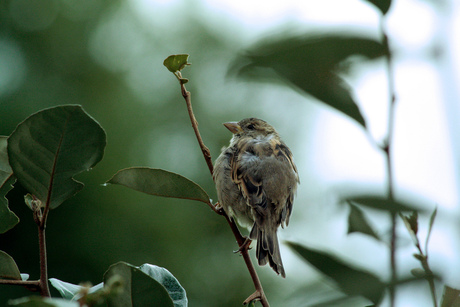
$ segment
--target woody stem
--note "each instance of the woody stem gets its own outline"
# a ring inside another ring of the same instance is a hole
[[[246,304],[255,299],[260,300],[260,301],[264,307],[269,307],[268,301],[264,293],[262,285],[249,255],[248,249],[249,245],[243,248],[246,240],[241,234],[234,220],[229,217],[224,210],[218,210],[211,204],[212,209],[217,213],[224,216],[228,223],[237,241],[239,248],[252,279],[256,290],[244,303]],[[212,177],[214,171],[211,155],[209,150],[205,145],[201,137],[198,127],[198,123],[193,112],[191,100],[191,93],[185,89],[185,83],[181,82],[181,91],[182,95],[185,100],[191,123],[196,137]]]

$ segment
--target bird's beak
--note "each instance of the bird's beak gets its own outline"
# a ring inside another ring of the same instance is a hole
[[[222,124],[234,134],[240,133],[242,132],[242,128],[239,126],[237,122],[227,122]]]

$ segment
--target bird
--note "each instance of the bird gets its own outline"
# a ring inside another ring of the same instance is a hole
[[[228,216],[250,230],[249,235],[249,240],[257,240],[256,249],[256,257],[260,266],[268,264],[279,275],[285,278],[285,271],[281,257],[277,234],[279,227],[288,226],[293,207],[294,198],[299,182],[299,175],[290,150],[273,127],[264,120],[256,118],[247,118],[237,122],[225,122],[224,126],[233,133],[229,146],[222,148],[222,152],[216,160],[213,175],[216,186],[219,207],[223,209]]]

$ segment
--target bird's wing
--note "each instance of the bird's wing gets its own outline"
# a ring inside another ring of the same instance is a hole
[[[297,169],[293,161],[292,154],[289,149],[283,142],[276,138],[272,138],[269,142],[246,142],[235,154],[231,160],[231,175],[232,179],[237,185],[250,206],[262,217],[271,213],[266,210],[274,210],[274,208],[267,208],[268,201],[272,205],[273,200],[268,198],[270,193],[266,193],[266,185],[271,185],[272,190],[277,183],[273,182],[279,174],[271,172],[268,168],[276,169],[274,167],[291,169],[292,171],[289,175],[295,177],[295,181],[298,181]],[[292,211],[292,206],[295,189],[295,186],[293,190],[285,199],[279,200],[275,205],[281,206],[282,210],[279,217],[278,223],[287,225]],[[268,181],[268,176],[274,177],[272,181]],[[267,165],[270,163],[276,163],[276,165]]]

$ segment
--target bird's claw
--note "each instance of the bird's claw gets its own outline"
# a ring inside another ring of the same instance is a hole
[[[238,250],[234,251],[234,253],[238,253],[242,254],[241,253],[246,250],[250,250],[251,248],[250,246],[252,242],[252,240],[247,237],[245,237],[245,240],[239,248]]]
[[[258,290],[257,290],[247,298],[243,303],[243,305],[246,305],[253,301],[258,301],[262,300],[262,296],[265,296],[263,292],[261,292]]]
[[[219,202],[217,202],[214,206],[214,211],[217,213],[221,215],[223,215],[224,211],[223,207],[221,206]]]

